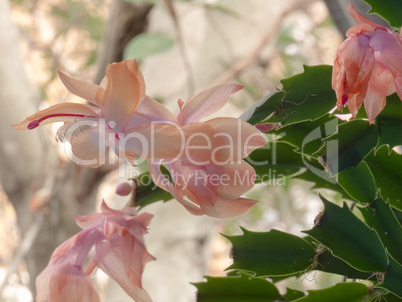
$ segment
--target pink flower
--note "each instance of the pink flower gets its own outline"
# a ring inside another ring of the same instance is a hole
[[[90,302],[100,302],[99,296],[93,286],[90,274],[97,266],[112,278],[137,302],[147,302],[151,300],[147,292],[142,288],[141,277],[146,263],[154,259],[146,250],[142,236],[147,233],[147,227],[152,217],[152,214],[145,213],[135,216],[135,210],[127,208],[123,211],[111,210],[103,201],[102,206],[102,213],[83,216],[76,216],[77,223],[83,230],[60,245],[54,252],[47,267],[38,277],[36,281],[38,302],[73,302],[77,301]],[[89,264],[84,268],[85,261],[93,248],[93,252]]]
[[[384,107],[386,103],[386,97],[396,91],[401,99],[402,97],[402,37],[397,33],[383,26],[376,24],[358,12],[351,3],[348,8],[348,11],[359,25],[350,28],[347,34],[348,38],[339,46],[333,68],[332,82],[332,86],[337,95],[337,104],[339,111],[347,103],[352,116],[356,116],[358,110],[364,102],[367,115],[371,124]]]
[[[105,163],[106,151],[109,145],[119,156],[132,161],[141,155],[146,157],[150,154],[136,154],[130,150],[125,149],[127,140],[137,142],[139,137],[147,143],[153,141],[157,142],[152,151],[154,158],[165,158],[166,153],[160,142],[168,140],[181,146],[182,136],[178,129],[167,124],[150,125],[150,121],[154,117],[152,112],[156,112],[156,117],[165,120],[175,119],[174,115],[161,105],[145,95],[145,84],[143,76],[134,59],[124,62],[109,64],[106,70],[106,75],[100,86],[79,80],[59,72],[59,76],[62,82],[71,93],[88,101],[94,105],[71,103],[64,103],[51,106],[32,115],[19,124],[13,126],[19,130],[30,130],[43,125],[54,122],[66,122],[58,131],[57,138],[62,141],[68,140],[72,145],[73,160],[81,166],[98,167]],[[179,150],[172,148],[169,152],[173,157]],[[133,122],[133,116],[136,111],[136,118]]]
[[[177,115],[178,123],[184,129],[190,129],[194,139],[202,141],[203,137],[213,142],[207,147],[204,141],[205,148],[195,148],[202,146],[201,142],[189,152],[187,157],[176,160],[163,160],[149,163],[149,172],[155,183],[163,189],[169,192],[191,213],[195,215],[206,215],[214,217],[231,217],[241,215],[250,209],[257,201],[239,197],[253,187],[256,175],[254,169],[242,159],[249,155],[254,150],[267,144],[264,138],[255,128],[246,122],[235,118],[216,118],[203,122],[199,122],[201,118],[211,114],[224,106],[231,95],[244,87],[238,84],[224,84],[203,91],[185,104],[179,99],[180,110]],[[172,183],[161,171],[161,165],[167,168],[172,178]],[[210,154],[212,159],[206,161],[199,161],[201,154]],[[209,128],[208,133],[202,131]]]

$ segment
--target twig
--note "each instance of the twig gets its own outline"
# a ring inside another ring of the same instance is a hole
[[[186,74],[186,77],[188,89],[188,93],[189,97],[194,95],[195,88],[194,79],[190,62],[187,51],[185,46],[181,29],[179,22],[172,0],[165,0],[169,13],[173,21],[174,25],[175,32],[178,44]]]

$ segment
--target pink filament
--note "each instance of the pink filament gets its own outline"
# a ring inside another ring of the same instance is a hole
[[[49,115],[42,117],[42,118],[31,121],[27,126],[28,129],[30,130],[34,129],[39,126],[39,125],[42,121],[47,119],[49,118],[61,116],[74,117],[85,117],[96,118],[96,116],[85,115],[73,114],[51,114],[53,115]]]

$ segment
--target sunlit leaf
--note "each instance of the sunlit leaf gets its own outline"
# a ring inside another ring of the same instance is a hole
[[[340,258],[356,269],[366,272],[382,272],[386,270],[388,266],[387,256],[381,241],[376,232],[368,227],[354,215],[345,203],[342,208],[332,203],[320,196],[324,204],[324,210],[316,219],[314,228],[303,232],[311,236],[322,244],[330,249],[335,256]]]
[[[239,276],[223,277],[206,277],[207,281],[193,284],[198,288],[197,297],[197,302],[242,302],[246,301],[253,302],[272,302],[277,301],[281,296],[277,288],[270,282],[262,278],[254,278],[247,274],[243,273]]]
[[[304,66],[304,72],[283,80],[281,82],[283,85],[283,89],[286,93],[284,98],[281,102],[280,106],[266,121],[270,123],[280,123],[283,125],[310,120],[316,119],[327,113],[336,106],[336,97],[331,85],[332,67],[327,65],[318,65],[316,66]]]
[[[293,301],[302,302],[337,302],[341,301],[350,302],[361,302],[364,298],[370,291],[368,287],[361,283],[351,282],[349,283],[339,283],[334,286],[328,288],[317,290],[309,290],[308,295],[302,298]]]
[[[150,176],[148,172],[144,172],[136,178],[134,180],[137,184],[135,192],[135,196],[134,205],[142,208],[143,207],[152,203],[160,201],[168,201],[173,198],[169,193],[163,190],[157,186],[153,183]]]
[[[254,125],[268,118],[271,114],[279,109],[281,105],[281,102],[285,94],[285,91],[277,91],[279,92],[272,93],[268,95],[263,97],[259,100],[238,118],[242,119],[253,125]]]
[[[313,261],[315,254],[315,250],[313,246],[302,238],[283,232],[274,229],[268,232],[263,233],[253,232],[243,229],[244,234],[239,236],[226,236],[233,245],[232,250],[233,264],[227,269],[237,269],[254,272],[259,276],[279,276],[290,275],[295,273],[304,271],[310,267]]]
[[[267,179],[272,179],[278,177],[290,176],[305,168],[301,155],[295,152],[294,151],[294,147],[286,143],[280,142],[273,142],[264,147],[258,149],[252,152],[246,160],[249,163],[253,166],[257,174],[257,178],[256,183],[263,182]]]

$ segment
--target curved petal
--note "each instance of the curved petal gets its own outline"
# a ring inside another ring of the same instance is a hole
[[[95,110],[98,108],[96,107],[84,104],[74,103],[63,103],[51,106],[34,114],[30,116],[20,123],[12,126],[18,130],[30,130],[43,125],[55,122],[66,122],[73,121],[78,118],[97,118],[99,117]]]
[[[185,207],[187,211],[194,215],[203,215],[204,211],[200,209],[200,207],[191,202],[187,201],[184,196],[183,192],[170,182],[163,174],[160,169],[160,163],[156,164],[149,164],[149,172],[154,183],[159,187],[168,192],[181,204]],[[168,168],[171,174],[175,172]]]
[[[178,115],[178,118],[182,125],[186,125],[191,123],[198,122],[202,118],[207,116],[215,112],[223,107],[227,102],[231,95],[243,88],[244,86],[240,84],[234,83],[227,83],[204,90],[198,94],[182,106]]]
[[[198,204],[206,215],[213,217],[220,218],[228,218],[238,216],[243,214],[249,210],[257,201],[244,198],[231,199],[223,199],[217,196],[212,192],[204,185],[203,181],[200,181],[199,177],[194,177],[188,181],[188,184],[186,190],[186,194],[193,202]]]
[[[106,160],[107,154],[107,136],[110,131],[107,130],[107,128],[97,126],[86,131],[82,132],[75,136],[71,140],[72,160],[80,166],[93,168],[98,167],[104,164]]]
[[[401,75],[397,75],[397,77],[395,79],[394,83],[396,91],[400,99],[402,100],[402,73]]]
[[[174,124],[152,123],[150,124],[144,124],[129,130],[120,135],[120,146],[122,150],[138,155],[139,157],[154,161],[162,159],[172,159],[179,158],[183,155],[184,149],[185,135],[180,126]]]
[[[142,288],[141,279],[142,273],[146,262],[152,259],[141,242],[133,242],[131,253],[132,261],[127,265],[121,255],[109,244],[103,241],[96,244],[95,255],[95,260],[100,268],[117,282],[126,292],[133,299],[138,302],[152,302],[152,301],[148,293]],[[127,270],[130,272],[127,274]]]
[[[36,301],[41,302],[51,301],[54,302],[79,301],[100,302],[100,298],[93,285],[91,277],[83,272],[82,269],[77,267],[72,264],[68,263],[65,264],[51,263],[41,273],[36,280],[36,284],[37,294]]]
[[[374,66],[372,74],[369,82],[367,86],[367,89],[364,100],[366,112],[369,119],[370,123],[372,123],[376,117],[384,108],[386,104],[386,97],[388,88],[393,85],[394,80],[394,76],[387,66],[377,61]]]
[[[334,64],[332,79],[332,86],[337,95],[337,105],[339,110],[347,103],[349,98],[354,94],[358,94],[362,92],[369,80],[374,64],[374,51],[369,45],[370,39],[367,37],[362,35],[355,38],[349,38],[339,47]]]
[[[379,29],[374,32],[370,41],[370,45],[376,53],[376,58],[387,64],[396,72],[402,75],[402,61],[401,57],[402,49],[402,37],[398,34],[390,30],[383,30]]]
[[[73,77],[70,76],[58,70],[58,74],[60,79],[69,92],[94,104],[98,105],[96,99],[96,94],[98,89],[98,85],[88,82],[82,81]]]
[[[137,106],[136,110],[136,114],[146,117],[150,121],[165,121],[177,124],[179,124],[179,123],[175,115],[163,105],[155,100],[148,96],[145,96],[145,97],[141,103]]]
[[[243,198],[238,198],[233,200],[229,200],[218,198],[215,201],[214,205],[207,203],[202,202],[200,205],[203,210],[205,211],[205,215],[218,218],[230,218],[242,215],[251,209],[257,202],[257,201],[249,199]]]
[[[206,165],[207,180],[208,178],[207,186],[212,192],[222,199],[235,199],[239,197],[248,191],[253,188],[255,182],[256,176],[254,168],[245,161],[243,161],[239,164],[215,165]]]
[[[114,128],[115,133],[121,132],[127,125],[137,106],[145,97],[145,84],[143,76],[137,65],[135,60],[131,60],[118,63],[114,63],[108,66],[106,70],[107,85],[102,102],[102,113],[106,120],[107,124]]]
[[[356,23],[361,24],[369,24],[377,27],[381,26],[372,21],[370,19],[363,15],[358,11],[356,9],[352,3],[351,2],[348,6],[347,10],[356,22]]]
[[[234,163],[239,162],[240,159],[247,157],[250,153],[256,149],[266,145],[266,141],[260,132],[255,127],[244,121],[234,118],[215,118],[203,123],[213,128],[216,132],[215,138],[219,138],[224,139],[226,146],[231,148],[224,148],[215,150],[216,159],[219,159],[214,164]],[[227,158],[227,150],[231,150],[231,154]],[[225,161],[221,161],[223,157]]]

